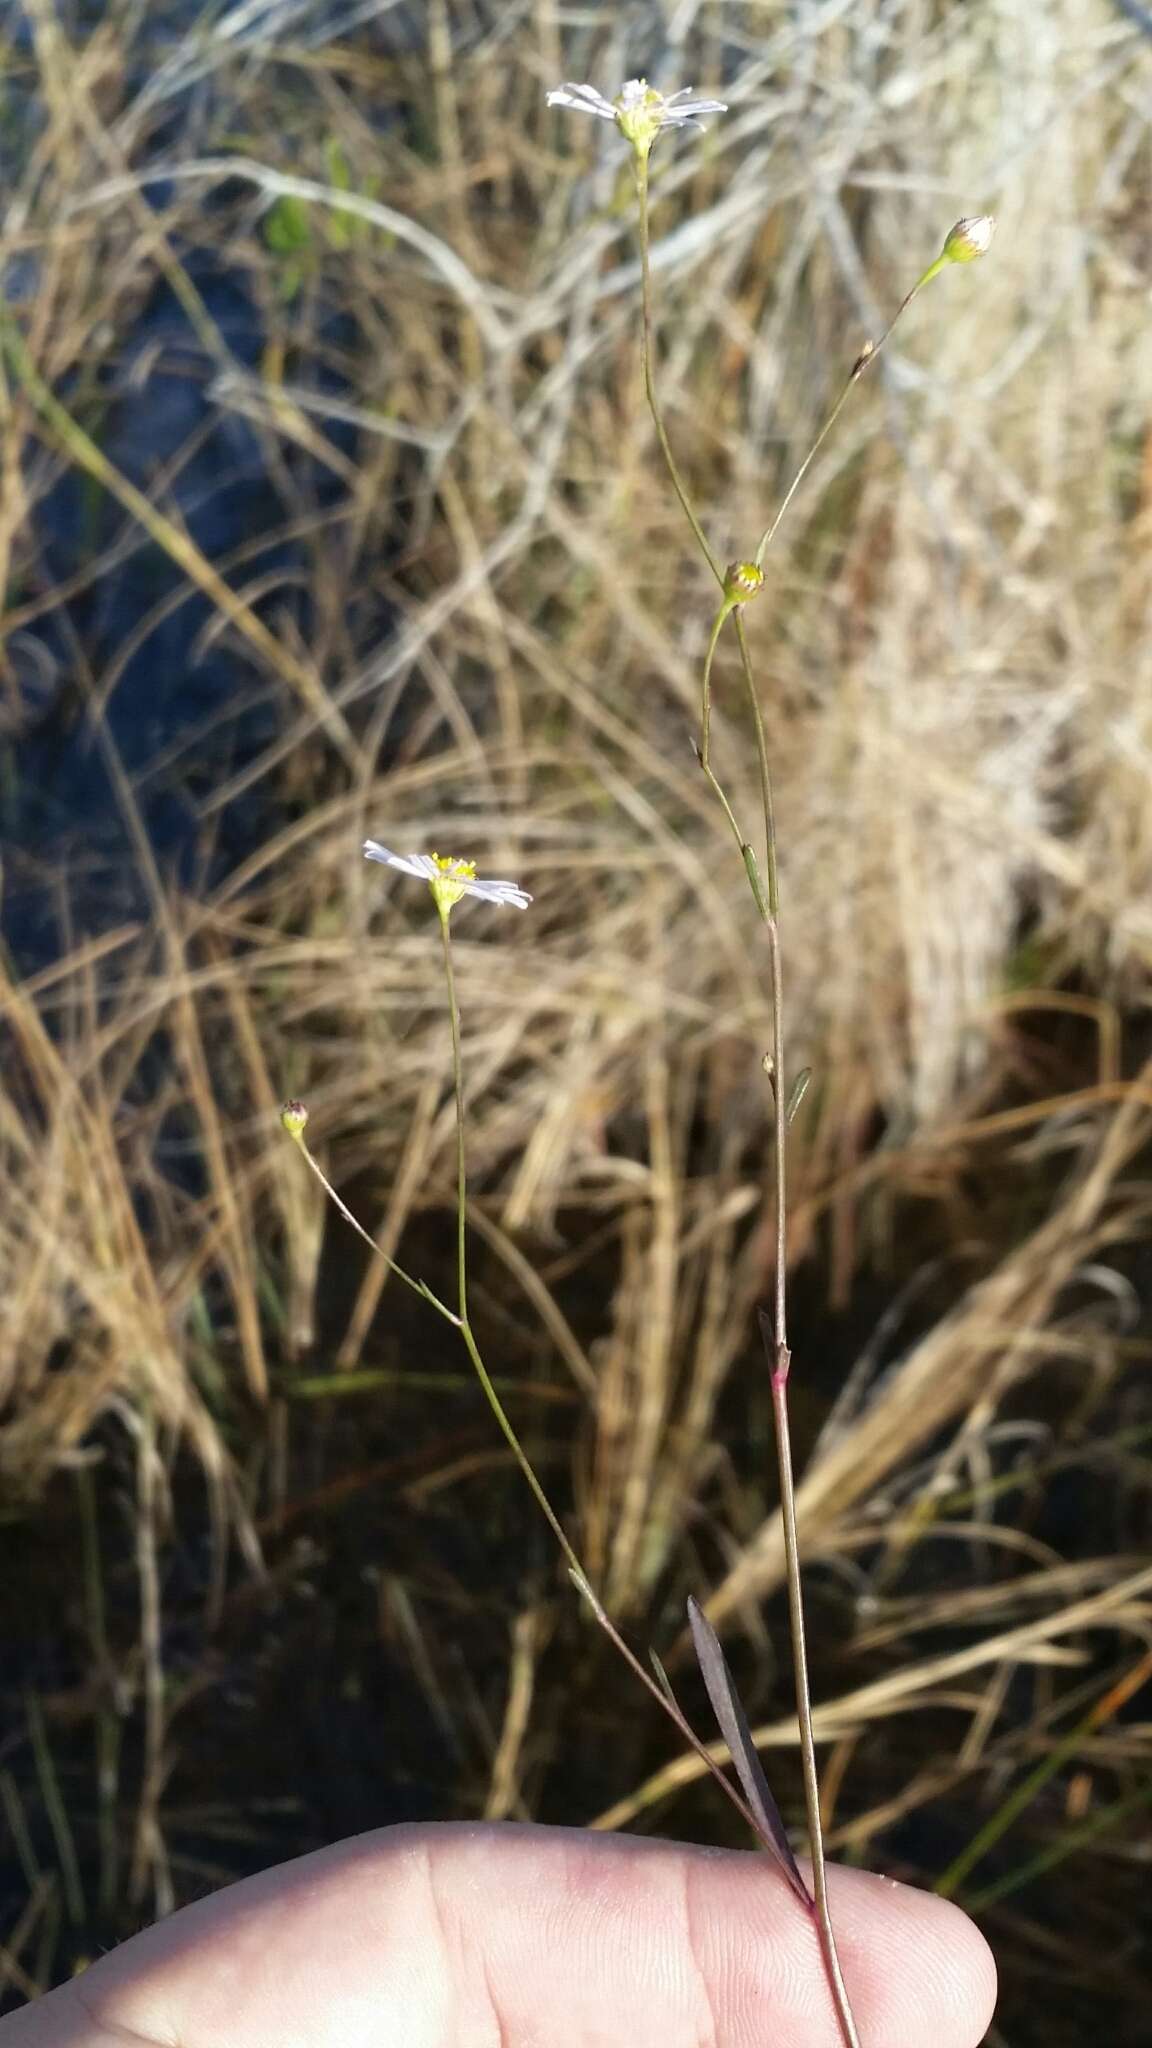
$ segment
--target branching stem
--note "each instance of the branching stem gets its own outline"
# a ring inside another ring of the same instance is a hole
[[[787,1340],[787,1184],[786,1175],[787,1093],[784,1075],[783,991],[779,923],[779,888],[775,812],[768,746],[741,610],[710,547],[673,457],[656,394],[649,242],[647,158],[635,152],[642,282],[642,355],[646,398],[671,482],[700,549],[723,593],[706,649],[701,688],[700,765],[721,806],[738,845],[769,946],[772,1024],[772,1076],[776,1234],[771,1380],[782,1518],[784,1526],[791,1645],[814,1894],[813,1911],[827,1980],[846,2048],[861,2047],[839,1960],[829,1908],[806,1647],[787,1395],[790,1356]],[[733,612],[742,670],[755,734],[763,815],[767,887],[761,880],[756,856],[711,765],[711,673],[717,645],[728,615]],[[759,548],[756,567],[825,435],[831,430],[862,364],[856,367]]]
[[[488,1372],[470,1322],[467,1304],[467,1187],[464,1085],[460,1019],[449,927],[450,910],[438,905],[448,1006],[450,1013],[457,1144],[457,1265],[459,1314],[456,1321],[491,1411],[563,1555],[573,1582],[588,1604],[598,1625],[632,1672],[675,1725],[682,1738],[703,1762],[752,1831],[757,1833],[757,1824],[749,1806],[709,1753],[684,1716],[670,1691],[659,1685],[622,1636],[604,1608],[533,1467]]]

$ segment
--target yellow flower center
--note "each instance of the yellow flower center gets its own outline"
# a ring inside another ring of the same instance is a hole
[[[445,878],[466,881],[476,880],[476,867],[474,862],[442,856],[433,851],[431,857],[437,868]]]
[[[664,97],[644,80],[635,81],[636,92],[620,94],[614,102],[618,127],[639,158],[645,161],[663,123]]]
[[[433,852],[431,858],[438,872],[435,876],[429,878],[429,886],[442,919],[446,920],[451,908],[465,895],[467,885],[476,879],[476,868],[474,862],[443,856]]]

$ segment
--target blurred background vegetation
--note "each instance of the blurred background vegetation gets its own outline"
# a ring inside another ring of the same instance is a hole
[[[336,1836],[404,1817],[533,1817],[738,1841],[732,1819],[584,1619],[449,1331],[366,1260],[277,1127],[280,1098],[304,1096],[319,1157],[368,1228],[434,1285],[451,1287],[453,1119],[437,937],[425,892],[362,864],[360,839],[466,855],[534,892],[523,918],[470,905],[455,920],[469,1094],[476,1320],[508,1403],[610,1607],[637,1645],[657,1644],[700,1727],[709,1721],[681,1644],[685,1592],[710,1593],[787,1818],[800,1819],[767,1388],[752,1312],[771,1281],[766,983],[741,873],[690,750],[710,588],[664,480],[637,378],[637,257],[627,160],[611,128],[544,107],[561,79],[691,85],[730,101],[728,117],[656,148],[653,228],[666,417],[721,559],[753,546],[849,368],[962,212],[998,214],[994,253],[920,298],[814,465],[748,620],[778,781],[790,1050],[816,1074],[794,1129],[790,1236],[796,1426],[826,1812],[833,1854],[954,1893],[981,1919],[1003,1973],[994,2045],[1146,2041],[1152,1786],[1152,1268],[1152,348],[1152,19],[1112,0],[603,0],[28,1],[0,9],[0,156],[4,186],[0,510],[5,619],[0,685],[0,1434],[5,1566],[0,1579],[0,1980],[18,2004],[174,1903]],[[744,816],[755,813],[755,762],[730,651],[716,672],[715,759]]]

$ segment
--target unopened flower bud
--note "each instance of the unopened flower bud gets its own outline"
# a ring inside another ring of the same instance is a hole
[[[725,572],[723,588],[725,598],[732,607],[745,604],[758,594],[762,587],[764,578],[762,569],[753,561],[737,561],[728,565]]]
[[[283,1105],[280,1112],[280,1122],[285,1132],[294,1137],[300,1137],[308,1123],[309,1113],[305,1104],[298,1100],[290,1100]]]
[[[985,254],[991,245],[996,224],[993,216],[985,214],[961,218],[956,222],[945,239],[942,251],[943,261],[969,263]]]

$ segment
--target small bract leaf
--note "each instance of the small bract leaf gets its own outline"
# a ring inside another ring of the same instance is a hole
[[[648,1654],[656,1678],[662,1692],[674,1709],[677,1705],[668,1675],[658,1654],[651,1646]]]
[[[805,1097],[812,1078],[812,1067],[804,1067],[797,1075],[790,1090],[785,1112],[786,1125],[790,1126]]]
[[[688,1616],[698,1663],[716,1717],[750,1807],[756,1819],[762,1844],[773,1854],[798,1897],[811,1909],[814,1902],[795,1858],[779,1809],[768,1785],[751,1734],[748,1722],[715,1632],[694,1599],[688,1597]]]

